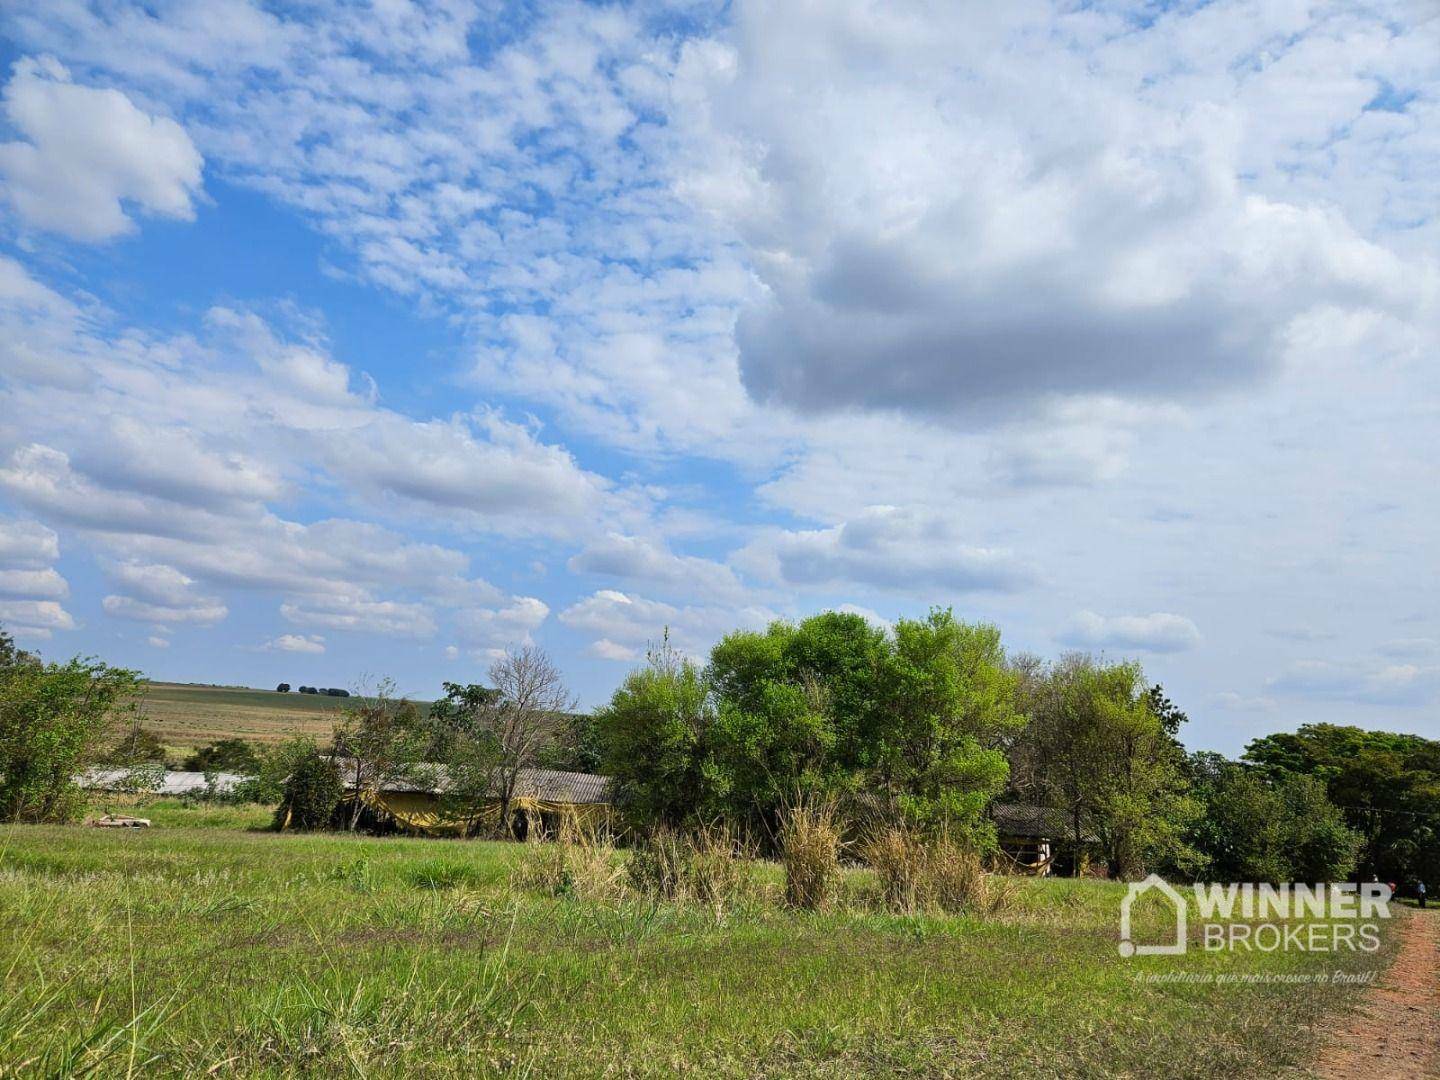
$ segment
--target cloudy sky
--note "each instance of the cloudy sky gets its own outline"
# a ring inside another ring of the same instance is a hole
[[[1000,624],[1011,647],[1052,656],[1076,648],[1139,659],[1192,716],[1191,744],[1235,751],[1254,735],[1320,719],[1440,735],[1440,7],[1416,2],[1008,3],[644,3],[626,6],[385,0],[336,7],[237,0],[0,2],[0,623],[48,656],[94,653],[168,680],[343,685],[384,673],[425,697],[445,679],[480,680],[495,650],[534,640],[557,656],[585,705],[601,701],[662,629],[696,653],[726,630],[843,605],[883,621],[940,604]]]

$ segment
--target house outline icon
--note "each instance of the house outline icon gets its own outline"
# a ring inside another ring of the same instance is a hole
[[[1153,873],[1139,882],[1131,882],[1121,906],[1119,954],[1127,958],[1138,955],[1185,955],[1188,942],[1188,903],[1181,893],[1158,875]],[[1152,889],[1157,889],[1170,900],[1175,912],[1176,926],[1175,940],[1172,944],[1150,945],[1136,945],[1131,938],[1131,911],[1134,901]]]

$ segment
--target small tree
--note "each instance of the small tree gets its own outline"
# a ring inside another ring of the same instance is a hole
[[[493,772],[498,762],[498,747],[484,720],[496,696],[496,691],[481,685],[445,682],[443,697],[431,703],[424,722],[426,734],[425,760],[444,765],[448,780],[441,801],[446,818],[462,823],[467,836],[476,832],[487,815],[492,801]]]
[[[343,786],[335,764],[330,758],[321,755],[312,742],[296,753],[290,763],[291,770],[284,783],[282,800],[275,812],[274,822],[277,829],[292,828],[306,830],[322,828],[329,823],[343,793]]]
[[[280,682],[276,688],[276,692],[281,693],[289,693],[292,685],[287,682]]]
[[[93,760],[96,749],[112,729],[116,716],[132,709],[137,688],[137,673],[95,661],[75,659],[65,664],[10,663],[0,668],[0,819],[33,822],[69,820],[80,806],[80,793],[73,779],[79,768]]]
[[[907,817],[921,825],[975,841],[993,841],[983,811],[1006,785],[1010,769],[1001,745],[1024,726],[1025,718],[1019,707],[1020,676],[1006,664],[999,629],[986,623],[968,624],[956,619],[950,610],[936,608],[924,619],[900,619],[895,625],[895,644],[881,681],[886,720],[878,727],[879,770],[886,787],[895,794]]]
[[[561,673],[542,649],[527,645],[496,660],[488,671],[495,695],[477,711],[477,729],[492,748],[491,791],[499,802],[501,830],[509,832],[514,799],[521,771],[535,766],[543,749],[552,743],[577,704],[566,688]]]
[[[300,761],[316,751],[314,739],[304,736],[297,736],[261,750],[257,753],[258,765],[253,775],[236,785],[229,797],[235,802],[277,803],[282,800],[286,782]]]
[[[649,651],[647,666],[629,673],[608,704],[595,712],[594,723],[602,751],[602,769],[615,779],[622,804],[641,822],[677,825],[696,813],[716,779],[706,767],[708,748],[716,719],[705,678],[697,666],[668,648],[668,639]]]
[[[374,800],[387,785],[410,776],[422,762],[428,736],[414,703],[396,696],[393,680],[380,681],[374,692],[345,709],[334,730],[334,745],[336,756],[343,758],[347,784],[355,793],[349,824],[351,830],[357,827],[365,805]]]
[[[1152,861],[1181,867],[1195,860],[1182,835],[1199,806],[1186,797],[1182,750],[1152,708],[1154,698],[1137,664],[1104,664],[1085,654],[1071,654],[1049,669],[1030,690],[1032,720],[1026,735],[1038,763],[1032,773],[1037,797],[1067,811],[1077,852],[1086,829],[1098,836],[1114,877],[1136,876]]]

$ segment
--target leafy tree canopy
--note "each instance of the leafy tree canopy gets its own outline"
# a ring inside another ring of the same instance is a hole
[[[228,772],[253,776],[261,771],[261,759],[255,748],[246,740],[239,738],[227,738],[210,744],[196,751],[184,760],[183,766],[186,770],[205,772]]]
[[[1358,864],[1359,874],[1397,881],[1440,878],[1440,743],[1414,735],[1381,732],[1328,724],[1310,724],[1292,733],[1278,733],[1250,742],[1243,758],[1267,777],[1311,776],[1323,783],[1330,801],[1339,807],[1348,826],[1361,836]]]
[[[78,770],[94,761],[96,751],[122,714],[132,710],[137,688],[137,673],[79,657],[66,663],[12,662],[0,668],[0,819],[20,821],[63,821],[76,814],[81,796],[73,780]]]

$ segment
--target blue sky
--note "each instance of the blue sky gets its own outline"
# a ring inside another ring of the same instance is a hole
[[[1298,5],[557,4],[411,3],[288,6],[235,0],[148,4],[57,2],[0,13],[0,624],[49,656],[93,652],[163,679],[346,686],[387,675],[424,698],[444,680],[481,681],[496,653],[533,640],[553,652],[584,705],[599,703],[663,630],[697,656],[722,632],[845,605],[883,622],[939,604],[1000,624],[1011,648],[1052,656],[1077,648],[1139,659],[1192,716],[1191,744],[1235,751],[1252,736],[1319,719],[1440,735],[1436,337],[1440,327],[1440,29],[1420,6]]]

